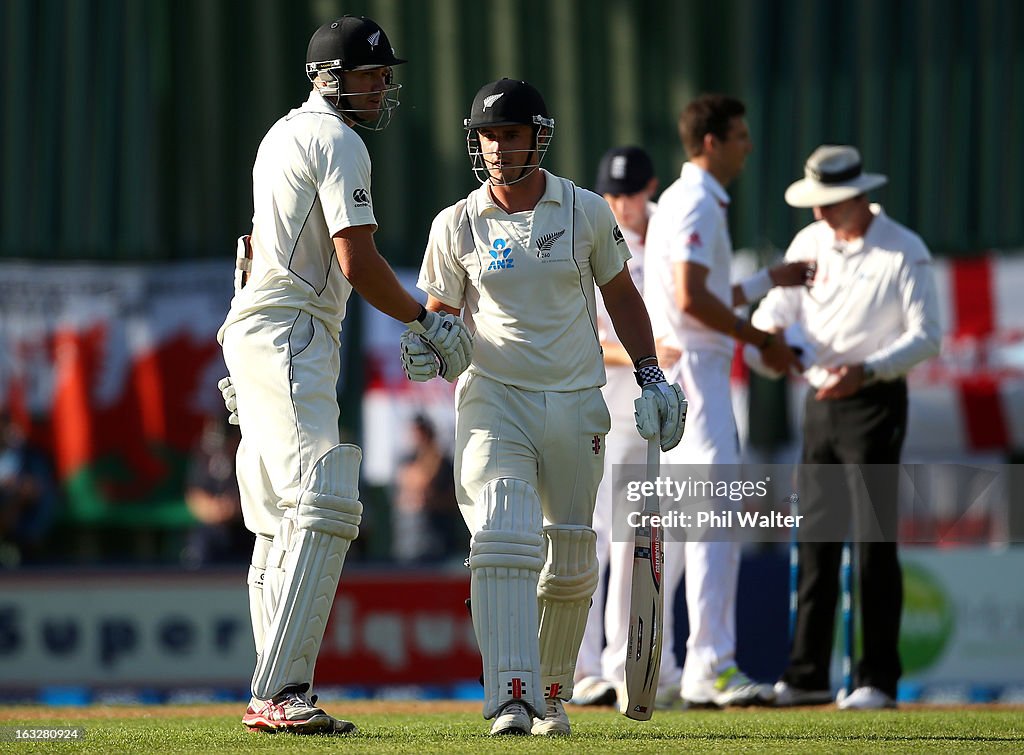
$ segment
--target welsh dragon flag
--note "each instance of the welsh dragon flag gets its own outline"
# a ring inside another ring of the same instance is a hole
[[[215,336],[230,303],[232,274],[231,265],[220,261],[148,265],[0,263],[0,401],[28,431],[32,442],[50,452],[73,519],[84,522],[171,523],[187,519],[182,499],[185,464],[206,416],[223,409],[216,383],[226,372]]]

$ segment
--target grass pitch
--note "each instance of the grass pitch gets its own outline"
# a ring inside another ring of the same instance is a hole
[[[904,707],[897,711],[839,712],[830,707],[782,710],[753,709],[712,712],[671,711],[657,713],[651,722],[632,722],[611,709],[583,709],[567,706],[574,730],[570,740],[533,737],[489,738],[477,704],[443,702],[337,701],[324,705],[330,713],[356,721],[361,733],[347,737],[270,735],[248,732],[239,724],[243,705],[64,708],[16,707],[0,711],[0,727],[8,738],[14,726],[35,727],[80,726],[86,730],[82,742],[26,742],[0,746],[4,751],[21,753],[73,751],[92,753],[312,753],[319,752],[408,753],[512,752],[517,753],[566,752],[652,753],[675,752],[901,752],[1024,752],[1024,706]]]

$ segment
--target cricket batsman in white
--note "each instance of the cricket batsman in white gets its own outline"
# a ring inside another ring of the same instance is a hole
[[[357,494],[361,448],[339,442],[337,387],[341,325],[353,287],[374,307],[406,324],[429,349],[442,376],[452,381],[468,365],[472,344],[467,328],[458,316],[426,311],[401,285],[374,245],[375,221],[370,190],[371,167],[367,149],[353,127],[383,129],[398,103],[392,68],[401,63],[382,28],[369,18],[345,16],[316,30],[308,46],[306,70],[313,87],[306,102],[275,122],[260,145],[253,169],[253,233],[240,239],[235,297],[218,336],[231,377],[220,384],[243,436],[237,457],[237,472],[245,524],[256,536],[249,581],[250,608],[257,658],[244,725],[255,730],[305,733],[348,733],[356,728],[323,712],[311,691],[315,665],[348,548],[357,535],[363,509]]]
[[[571,728],[562,704],[573,696],[574,669],[591,599],[599,578],[592,518],[610,420],[600,389],[605,376],[596,320],[595,285],[601,289],[611,322],[633,362],[642,393],[636,404],[637,427],[646,439],[659,432],[665,450],[676,445],[682,435],[685,404],[680,387],[668,384],[659,370],[647,311],[625,264],[630,254],[607,203],[599,196],[540,168],[556,127],[539,92],[527,82],[504,79],[485,85],[475,96],[466,126],[468,152],[481,187],[442,212],[433,221],[418,284],[429,295],[427,309],[453,316],[463,311],[474,336],[473,358],[456,391],[456,479],[460,508],[472,536],[470,554],[472,614],[484,666],[484,718],[494,720],[490,734],[566,735]],[[438,372],[438,363],[413,333],[403,336],[403,362],[411,378],[426,381]]]

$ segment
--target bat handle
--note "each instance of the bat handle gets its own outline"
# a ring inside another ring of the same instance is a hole
[[[646,465],[646,469],[648,480],[653,482],[659,473],[661,451],[660,444],[660,432],[656,432],[648,441],[647,446]]]

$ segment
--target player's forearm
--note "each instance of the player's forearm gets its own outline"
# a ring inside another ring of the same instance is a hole
[[[372,241],[367,244],[365,240],[335,238],[335,245],[341,271],[352,286],[371,306],[401,322],[410,322],[420,314],[422,307],[401,285],[387,261],[380,255]]]
[[[420,314],[422,307],[402,286],[388,264],[377,254],[377,265],[373,262],[361,266],[355,278],[347,276],[354,289],[373,307],[401,322],[410,322]]]
[[[657,354],[648,313],[638,295],[636,300],[631,302],[627,301],[617,302],[613,304],[606,299],[606,305],[616,333],[622,343],[623,347],[629,358],[630,363],[634,363],[641,358]]]
[[[734,312],[706,289],[698,289],[684,294],[680,303],[683,312],[699,321],[707,327],[735,338],[743,342],[760,346],[764,343],[768,333],[737,317]]]

